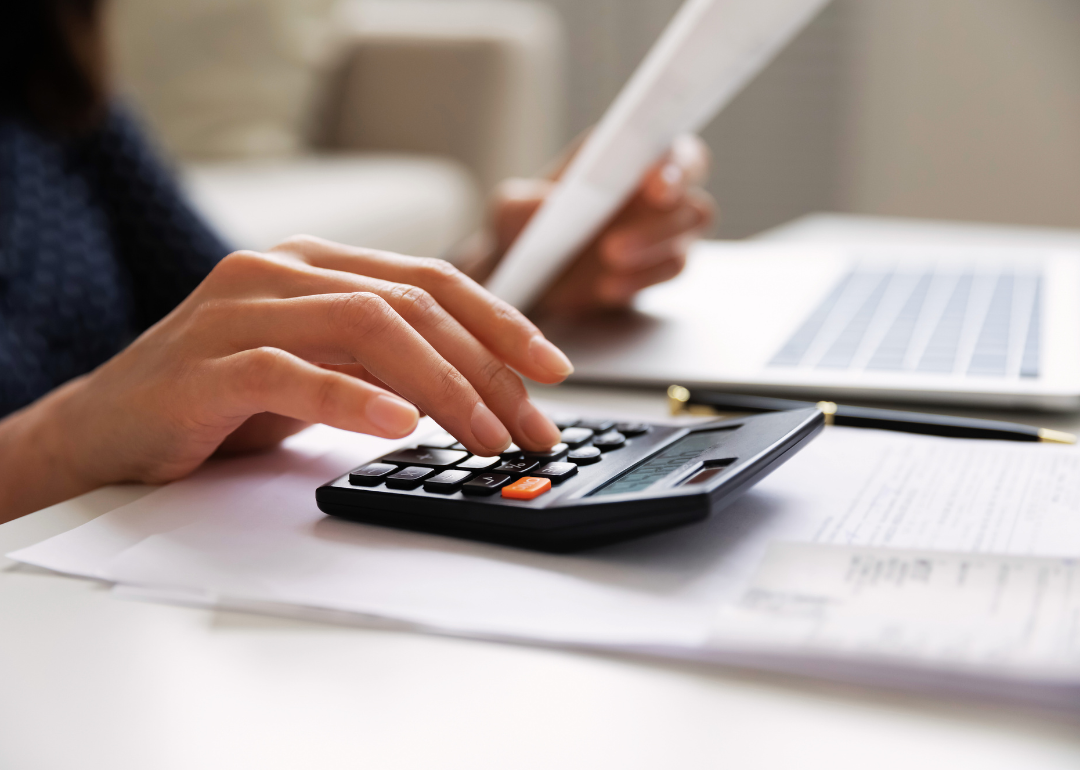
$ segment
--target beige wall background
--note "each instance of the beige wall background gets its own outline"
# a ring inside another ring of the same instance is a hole
[[[717,158],[712,191],[722,206],[721,235],[742,236],[810,211],[833,210],[878,214],[1080,227],[1080,2],[1076,0],[836,0],[799,39],[703,133]],[[678,6],[679,0],[544,0],[557,8],[566,21],[570,44],[568,135],[595,121]]]

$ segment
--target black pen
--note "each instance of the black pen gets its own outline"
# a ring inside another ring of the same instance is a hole
[[[710,415],[730,413],[758,413],[817,407],[825,414],[827,424],[851,427],[868,428],[946,437],[1074,444],[1077,438],[1069,433],[1008,422],[842,405],[827,401],[815,403],[765,397],[730,394],[711,390],[691,390],[679,385],[671,385],[667,392],[672,414],[693,414]]]

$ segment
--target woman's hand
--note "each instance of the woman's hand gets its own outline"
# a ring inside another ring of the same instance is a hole
[[[560,431],[531,402],[516,371],[540,383],[557,383],[571,372],[570,362],[523,316],[446,263],[348,247],[309,237],[296,237],[265,254],[239,252],[228,256],[180,306],[107,363],[0,423],[0,457],[7,480],[0,491],[0,511],[14,516],[108,483],[123,481],[163,482],[185,476],[223,445],[247,449],[269,445],[310,422],[391,438],[404,437],[415,428],[421,408],[477,455],[496,455],[512,441],[527,449],[542,449],[557,443]]]
[[[708,175],[709,151],[697,136],[684,136],[675,142],[669,154],[649,172],[633,197],[562,275],[532,310],[540,314],[627,306],[639,290],[675,277],[684,267],[689,246],[712,222],[715,207],[711,197],[700,187]],[[495,238],[494,257],[487,263],[491,268],[509,248],[555,184],[552,180],[509,180],[497,190],[492,203],[492,226]]]

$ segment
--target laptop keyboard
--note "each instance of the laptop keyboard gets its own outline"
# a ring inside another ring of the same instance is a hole
[[[846,274],[811,313],[771,360],[770,366],[853,371],[901,372],[970,376],[1035,378],[1039,373],[1040,322],[1043,285],[1042,274],[1009,269],[997,273],[977,272],[916,272],[860,268]]]

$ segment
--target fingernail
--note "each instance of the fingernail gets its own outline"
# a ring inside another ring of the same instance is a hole
[[[554,345],[541,335],[536,335],[530,340],[529,353],[534,363],[541,368],[560,378],[568,377],[574,370],[573,366],[568,358]]]
[[[677,165],[669,163],[665,165],[661,172],[661,177],[665,183],[665,187],[663,193],[663,203],[673,203],[678,199],[682,192],[681,187],[685,177],[683,169]]]
[[[519,425],[522,431],[528,439],[541,447],[547,448],[559,443],[561,436],[559,429],[548,417],[538,410],[534,404],[526,400],[521,407],[519,418]]]
[[[374,427],[392,437],[404,436],[411,432],[415,429],[419,416],[418,410],[411,404],[400,399],[386,395],[379,395],[369,401],[366,407],[366,417]]]
[[[682,169],[676,164],[670,163],[665,165],[662,170],[661,175],[666,184],[671,188],[675,187],[683,181],[684,175]]]
[[[511,438],[506,429],[498,419],[486,406],[483,402],[477,402],[471,417],[471,426],[474,437],[487,449],[493,450],[492,455],[500,453],[510,445]]]

